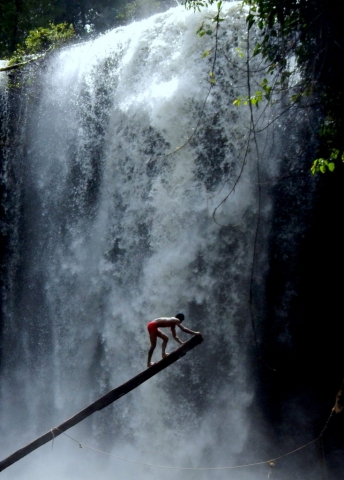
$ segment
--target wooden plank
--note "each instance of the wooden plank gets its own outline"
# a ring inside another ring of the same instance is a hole
[[[117,400],[137,387],[173,363],[183,356],[189,351],[198,345],[203,341],[203,337],[199,335],[195,335],[167,357],[161,360],[151,367],[145,370],[125,383],[112,390],[84,409],[69,419],[14,453],[0,462],[0,472],[30,453],[46,443],[52,440],[73,426],[77,424],[95,412],[100,410]]]

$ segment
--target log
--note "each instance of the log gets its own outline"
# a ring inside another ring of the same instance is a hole
[[[37,56],[26,61],[11,65],[10,66],[0,67],[0,72],[3,72],[12,70],[16,69],[21,68],[21,67],[36,61],[44,57],[54,48],[51,46],[43,53]]]
[[[41,446],[54,439],[61,434],[97,411],[101,410],[131,391],[185,355],[189,351],[201,343],[204,338],[200,335],[195,335],[167,357],[161,360],[120,386],[112,390],[78,413],[61,424],[17,451],[0,462],[0,472]]]
[[[8,66],[2,67],[0,67],[0,72],[3,72],[12,70],[16,69],[21,68],[21,67],[33,62],[36,61],[46,55],[44,54],[39,56],[24,62],[22,62]]]

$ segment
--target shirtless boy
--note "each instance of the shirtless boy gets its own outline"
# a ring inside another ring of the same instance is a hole
[[[148,354],[148,358],[147,367],[154,365],[154,362],[151,362],[152,355],[156,346],[157,336],[163,340],[162,345],[162,358],[167,357],[166,348],[169,337],[161,331],[160,328],[171,328],[172,336],[181,346],[184,342],[177,336],[176,331],[176,325],[183,331],[192,335],[201,335],[201,332],[195,332],[181,325],[185,317],[183,313],[179,313],[174,317],[163,317],[155,319],[148,323],[147,328],[150,336],[150,340],[151,344]]]

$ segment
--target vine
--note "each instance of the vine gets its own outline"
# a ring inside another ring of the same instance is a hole
[[[246,18],[248,30],[254,28],[258,35],[253,48],[252,57],[259,55],[266,63],[265,70],[266,74],[256,90],[248,96],[240,96],[234,100],[234,105],[252,105],[257,107],[264,101],[270,104],[276,103],[276,96],[288,97],[290,104],[302,108],[306,105],[317,109],[318,122],[317,131],[318,150],[310,168],[311,174],[333,172],[339,164],[344,162],[344,119],[342,114],[344,106],[344,90],[342,85],[340,68],[344,61],[344,36],[341,19],[344,13],[344,5],[338,4],[334,13],[334,5],[316,0],[310,2],[303,0],[243,0],[242,5],[249,8]],[[199,10],[213,4],[215,0],[185,0],[186,7]],[[200,33],[205,34],[212,33],[200,26]],[[272,74],[275,78],[273,82],[268,79]],[[295,76],[299,76],[298,82]]]

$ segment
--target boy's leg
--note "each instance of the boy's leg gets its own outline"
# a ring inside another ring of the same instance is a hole
[[[156,346],[156,344],[157,336],[154,334],[150,334],[150,339],[151,345],[149,349],[148,356],[147,365],[149,368],[152,364],[151,361],[152,355]]]
[[[164,358],[169,355],[166,352],[166,347],[169,339],[167,335],[163,333],[159,328],[157,331],[157,336],[163,340],[162,345],[162,358]]]

